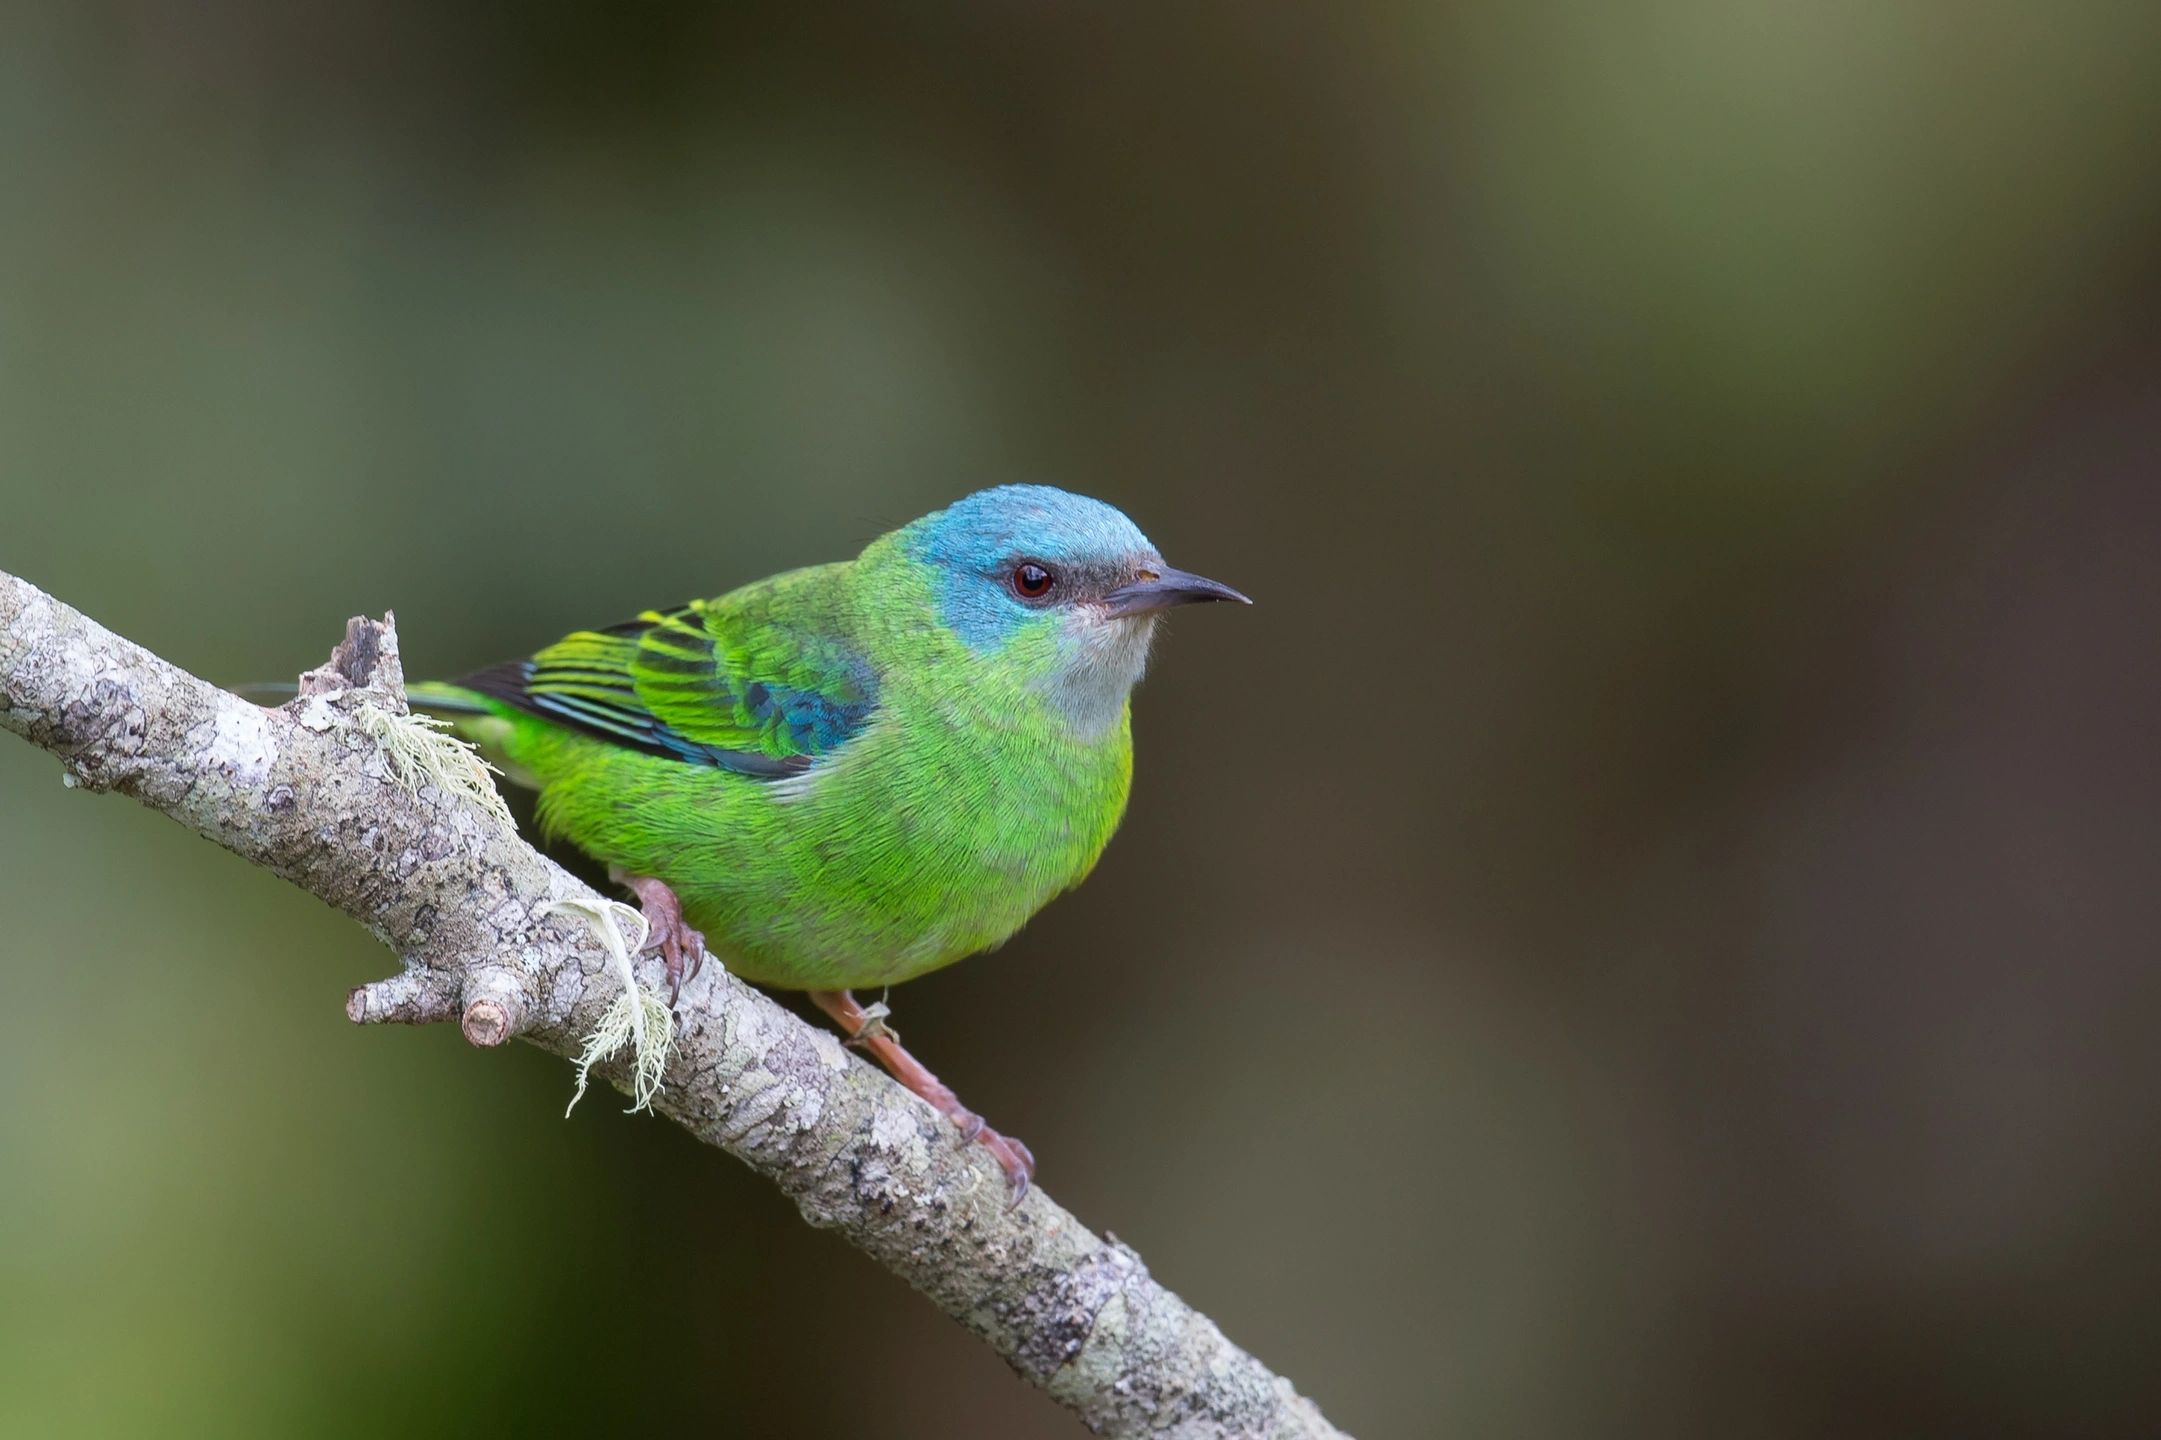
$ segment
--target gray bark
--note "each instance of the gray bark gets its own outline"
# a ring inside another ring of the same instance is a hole
[[[595,894],[534,849],[489,805],[402,776],[358,716],[362,707],[405,713],[393,624],[354,619],[328,665],[303,677],[299,699],[267,711],[190,675],[14,577],[0,572],[0,725],[59,756],[73,785],[128,795],[311,892],[363,924],[404,961],[401,973],[351,992],[345,1008],[355,1022],[456,1022],[474,1045],[495,1046],[512,1037],[573,1057],[620,988],[591,927],[548,907]],[[1132,1248],[1097,1236],[1037,1188],[1012,1207],[998,1166],[925,1105],[840,1044],[714,965],[683,990],[679,1031],[656,1110],[746,1163],[788,1193],[811,1225],[832,1229],[910,1283],[1098,1433],[1116,1436],[1338,1436],[1316,1407],[1150,1275]],[[618,1061],[594,1071],[622,1087],[627,1071]],[[656,983],[658,962],[641,960],[641,978]]]

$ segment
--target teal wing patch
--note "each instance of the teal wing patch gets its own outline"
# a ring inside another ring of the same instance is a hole
[[[458,681],[459,685],[604,739],[659,755],[770,780],[798,774],[860,732],[877,706],[875,675],[863,659],[842,644],[761,619],[723,615],[702,601],[668,611],[651,611],[607,630],[578,632],[526,659],[493,666]]]

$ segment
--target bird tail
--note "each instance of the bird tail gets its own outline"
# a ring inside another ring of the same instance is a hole
[[[457,720],[452,728],[508,780],[524,788],[537,789],[540,783],[533,773],[508,755],[506,745],[513,729],[511,722],[504,719],[498,706],[476,691],[444,682],[417,682],[406,687],[407,699],[414,709],[441,715],[478,718]],[[231,687],[234,692],[268,705],[295,697],[299,688],[293,683],[249,683]]]
[[[407,698],[412,707],[449,714],[492,714],[487,701],[476,692],[441,682],[419,682],[406,686]],[[291,682],[249,682],[230,687],[234,693],[271,704],[290,699],[298,694],[298,686]]]
[[[408,702],[416,707],[445,714],[490,714],[494,712],[485,698],[476,692],[456,685],[433,681],[410,684],[406,688]]]

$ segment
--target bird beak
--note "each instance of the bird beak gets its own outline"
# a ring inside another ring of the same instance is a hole
[[[1121,617],[1153,612],[1175,606],[1200,602],[1223,601],[1251,604],[1249,597],[1219,582],[1168,567],[1141,571],[1141,579],[1109,592],[1104,598],[1109,617]]]

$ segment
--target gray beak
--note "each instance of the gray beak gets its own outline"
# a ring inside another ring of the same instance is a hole
[[[1120,617],[1153,612],[1179,605],[1217,601],[1252,604],[1247,596],[1214,580],[1168,567],[1143,572],[1143,578],[1109,592],[1104,598],[1109,616]]]

